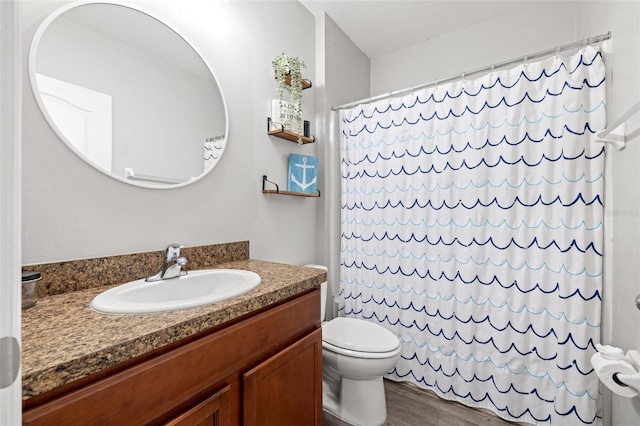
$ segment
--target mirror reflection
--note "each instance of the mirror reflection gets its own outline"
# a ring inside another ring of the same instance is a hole
[[[228,127],[226,106],[218,85],[207,65],[192,47],[174,31],[153,17],[129,7],[114,4],[96,3],[64,8],[49,16],[39,28],[31,48],[30,75],[34,93],[46,119],[57,134],[75,153],[98,169],[117,179],[140,186],[159,188],[168,188],[185,185],[202,177],[214,167],[224,151]]]

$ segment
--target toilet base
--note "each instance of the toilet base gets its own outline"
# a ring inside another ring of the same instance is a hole
[[[379,426],[385,422],[387,417],[386,402],[383,378],[379,377],[366,380],[355,380],[344,378],[340,380],[325,374],[323,378],[323,408],[340,419],[358,426]]]

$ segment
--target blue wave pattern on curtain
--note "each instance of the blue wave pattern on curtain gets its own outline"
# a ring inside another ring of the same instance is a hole
[[[605,127],[605,71],[601,53],[591,45],[569,58],[557,57],[418,92],[341,111],[342,236],[339,309],[342,315],[371,320],[394,332],[402,342],[401,360],[387,377],[428,387],[443,397],[492,410],[502,417],[527,423],[567,425],[600,424],[597,379],[589,360],[600,337],[601,288],[603,257],[603,146],[594,142],[594,133]]]

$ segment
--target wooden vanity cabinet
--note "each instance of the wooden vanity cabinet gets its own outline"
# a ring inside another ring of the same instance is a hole
[[[322,425],[322,358],[319,290],[315,289],[280,304],[160,354],[143,360],[108,374],[101,373],[98,379],[79,386],[67,385],[67,390],[50,392],[53,396],[42,395],[37,397],[35,403],[26,402],[23,413],[23,425],[131,425],[166,424],[178,426],[212,425]]]
[[[167,422],[167,426],[217,426],[221,425],[220,413],[221,401],[222,395],[229,391],[230,387],[228,384],[224,388],[194,407]]]

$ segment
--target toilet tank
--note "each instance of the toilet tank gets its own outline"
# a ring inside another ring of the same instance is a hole
[[[327,293],[327,283],[326,281],[321,284],[321,314],[320,318],[321,322],[325,320]],[[307,267],[314,268],[323,270],[328,271],[327,266],[312,264],[308,264],[303,266]]]

